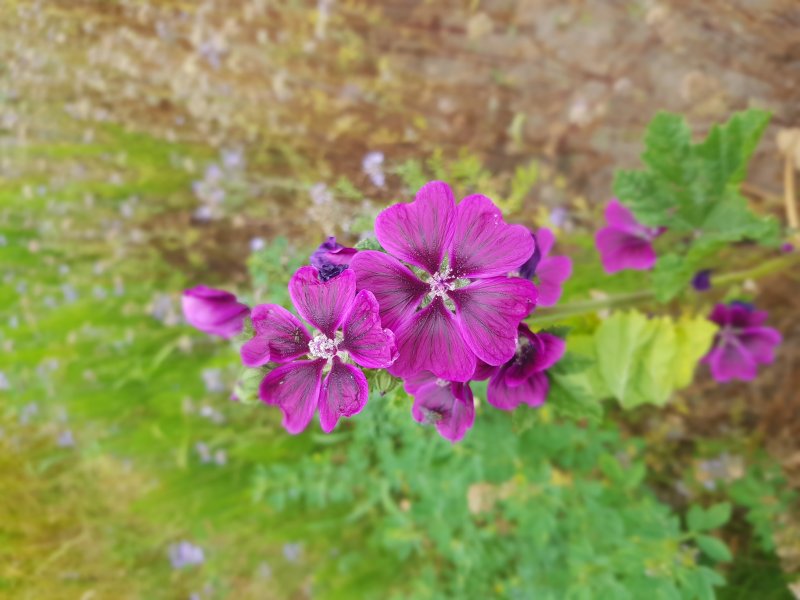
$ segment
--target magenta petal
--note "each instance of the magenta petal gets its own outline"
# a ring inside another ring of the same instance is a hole
[[[378,215],[375,225],[376,238],[389,253],[406,262],[433,273],[438,271],[443,258],[453,239],[455,227],[455,201],[450,187],[442,182],[434,181],[426,184],[417,193],[414,202],[390,206]]]
[[[475,414],[473,395],[468,384],[444,382],[438,382],[428,383],[417,390],[412,408],[412,416],[419,423],[434,423],[440,435],[451,442],[456,442],[463,438],[467,430],[473,426]]]
[[[475,371],[471,379],[475,381],[482,381],[488,379],[497,372],[498,367],[494,365],[490,365],[479,359],[478,358]]]
[[[254,337],[243,345],[241,349],[241,357],[244,365],[250,367],[258,367],[271,361],[279,363],[283,363],[297,358],[308,353],[308,345],[311,339],[304,325],[292,314],[281,306],[272,304],[254,306],[251,317],[255,331]]]
[[[605,211],[605,218],[609,226],[619,229],[627,231],[631,233],[639,233],[648,229],[639,223],[635,218],[632,212],[617,199],[612,199],[607,205]]]
[[[414,273],[393,257],[383,253],[374,251],[362,251],[353,257],[350,268],[356,274],[357,289],[371,291],[375,296],[380,306],[381,320],[383,327],[394,330],[413,315],[425,295],[429,290],[429,286],[422,282]]]
[[[378,302],[372,292],[362,289],[357,295],[343,328],[343,339],[338,349],[347,351],[355,362],[363,367],[370,368],[387,368],[396,360],[398,354],[394,335],[392,331],[382,327]]]
[[[716,381],[723,383],[735,379],[749,381],[755,378],[757,374],[757,366],[756,362],[747,350],[734,339],[721,344],[713,349],[702,361],[708,363],[713,377]]]
[[[570,258],[565,256],[552,256],[541,260],[537,271],[538,281],[537,289],[539,294],[537,306],[547,307],[555,305],[561,297],[563,283],[572,275],[572,262]]]
[[[527,316],[535,306],[537,294],[535,286],[530,281],[519,278],[507,278],[503,277],[475,281],[467,286],[449,293],[456,306],[457,322],[469,346],[478,358],[491,365],[500,365],[507,361],[514,355],[517,341],[517,328],[521,320]]]
[[[768,364],[774,362],[774,354],[775,348],[782,342],[782,336],[776,329],[765,327],[752,327],[744,330],[737,336],[739,341],[749,353],[757,364]]]
[[[432,372],[436,377],[451,381],[468,381],[473,374],[476,364],[475,354],[467,346],[457,325],[455,317],[446,309],[441,298],[436,298],[430,305],[417,313],[395,332],[398,346],[399,356],[393,366],[389,368],[390,373],[405,378],[425,370]]]
[[[657,258],[651,242],[647,239],[612,227],[607,227],[597,231],[595,239],[604,269],[608,273],[613,273],[623,269],[648,270],[654,266]]]
[[[404,389],[408,394],[413,395],[422,387],[425,385],[436,382],[438,378],[429,371],[420,371],[402,380],[403,381]]]
[[[187,322],[194,327],[202,332],[227,338],[233,337],[242,331],[244,320],[250,312],[249,306],[237,301],[236,296],[228,292],[200,285],[184,291],[182,297],[182,309]]]
[[[527,404],[534,407],[544,404],[549,390],[549,382],[544,372],[538,372],[533,374],[518,386],[509,386],[502,370],[490,381],[487,391],[487,402],[498,409],[511,411],[521,404]]]
[[[297,434],[303,431],[311,420],[318,404],[320,395],[322,370],[325,365],[325,360],[316,360],[312,361],[299,361],[280,366],[269,373],[260,384],[259,395],[263,402],[272,405],[277,405],[283,412],[283,426],[290,434]]]
[[[351,365],[343,364],[337,356],[333,361],[331,370],[324,380],[319,398],[320,424],[324,432],[329,433],[335,428],[340,417],[350,417],[360,412],[367,402],[369,393],[367,381],[361,370]]]
[[[472,195],[463,199],[457,208],[455,234],[450,255],[449,267],[453,276],[457,278],[489,277],[505,275],[519,268],[533,254],[535,243],[530,233],[524,226],[506,224],[500,211],[489,198],[481,195]]]
[[[300,268],[291,278],[289,284],[289,294],[295,306],[302,317],[321,331],[329,338],[333,338],[336,331],[340,326],[347,315],[355,293],[356,279],[355,274],[348,269],[337,276],[324,282],[320,280],[318,270],[310,265]]]
[[[542,259],[546,259],[549,255],[555,242],[555,236],[551,230],[543,227],[538,229],[535,233],[535,237],[538,244]]]

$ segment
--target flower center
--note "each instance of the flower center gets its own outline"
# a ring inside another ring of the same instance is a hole
[[[339,339],[332,339],[320,333],[313,338],[309,343],[308,347],[310,356],[313,358],[331,359],[337,355],[338,350],[337,348],[340,341]]]
[[[438,297],[445,299],[447,298],[447,292],[451,291],[455,288],[455,284],[450,278],[450,273],[448,269],[445,273],[435,273],[428,278],[427,282],[430,287],[430,298],[432,300]]]

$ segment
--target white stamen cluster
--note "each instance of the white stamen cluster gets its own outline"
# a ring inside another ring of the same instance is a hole
[[[450,281],[450,273],[449,270],[443,273],[436,273],[430,276],[427,282],[430,286],[430,297],[433,301],[437,296],[447,300],[447,292],[452,291],[455,287],[455,283]]]
[[[320,358],[328,360],[337,355],[339,340],[329,338],[323,334],[320,333],[313,338],[309,343],[308,347],[310,356],[313,358]]]

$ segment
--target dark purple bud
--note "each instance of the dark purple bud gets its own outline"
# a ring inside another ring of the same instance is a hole
[[[533,232],[530,233],[534,241],[534,251],[530,258],[520,267],[519,271],[522,278],[531,279],[536,275],[536,271],[542,258],[542,254],[539,242]]]
[[[326,281],[340,274],[349,267],[350,262],[358,250],[338,244],[334,236],[330,236],[326,241],[322,243],[314,253],[310,257],[310,262],[319,272],[319,276],[322,281]]]
[[[237,301],[236,296],[228,292],[200,285],[184,291],[182,299],[182,306],[185,317],[188,323],[197,329],[206,333],[227,338],[233,337],[242,331],[244,320],[249,314],[250,310],[248,306]]]
[[[749,312],[753,312],[755,309],[754,305],[751,303],[739,300],[735,300],[737,301],[733,301],[728,304],[732,307],[739,307]]]
[[[692,285],[695,290],[699,292],[706,291],[711,288],[711,270],[706,269],[697,272],[692,280]]]

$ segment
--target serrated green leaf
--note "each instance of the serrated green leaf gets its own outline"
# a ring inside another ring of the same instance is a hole
[[[674,389],[681,389],[691,384],[698,361],[706,354],[712,343],[717,329],[717,325],[704,317],[696,317],[684,316],[676,323],[676,349],[675,358],[672,363],[673,385]]]
[[[685,258],[675,254],[670,254],[659,257],[653,271],[653,280],[654,292],[657,299],[662,302],[667,302],[671,300],[687,287],[690,283],[695,271],[693,267]]]
[[[721,540],[715,537],[704,535],[699,535],[697,538],[697,544],[704,553],[712,559],[718,562],[727,562],[732,560],[732,555],[726,544]]]

